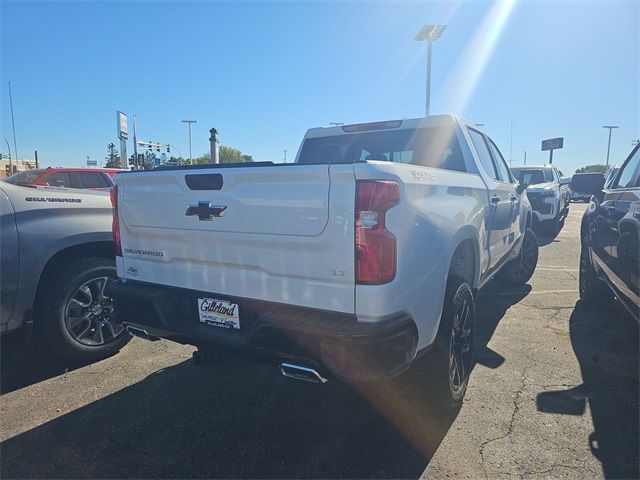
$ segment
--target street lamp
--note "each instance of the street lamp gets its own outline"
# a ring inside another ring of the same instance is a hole
[[[188,125],[189,148],[189,154],[190,152],[189,160],[189,164],[192,164],[192,155],[191,134],[191,124],[193,123],[197,123],[197,120],[182,120],[182,123],[187,123]]]
[[[603,128],[605,128],[609,129],[608,142],[607,154],[606,163],[606,171],[608,171],[609,167],[610,146],[611,142],[612,129],[619,128],[619,126],[603,126]]]
[[[426,95],[425,116],[428,117],[430,113],[430,98],[431,76],[431,65],[432,43],[440,37],[446,28],[446,25],[424,25],[419,31],[414,38],[415,41],[427,41],[428,47],[427,66]]]

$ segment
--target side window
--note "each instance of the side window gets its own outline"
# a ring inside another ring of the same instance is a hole
[[[79,172],[80,179],[82,187],[83,188],[93,189],[98,188],[106,188],[105,180],[103,179],[101,174],[97,172]]]
[[[101,174],[102,181],[104,188],[111,188],[114,184],[112,180],[112,177],[105,173],[101,173],[100,176]]]
[[[489,138],[489,145],[495,161],[498,171],[499,175],[503,182],[508,183],[515,183],[509,169],[501,153],[493,141]]]
[[[479,132],[473,129],[468,129],[471,138],[483,169],[493,179],[500,180],[498,176],[488,147],[483,135]]]
[[[65,172],[59,172],[57,173],[53,173],[45,178],[45,182],[49,184],[47,185],[58,187],[62,187],[71,188],[71,181],[69,175]]]
[[[629,188],[637,186],[637,182],[634,182],[634,174],[636,171],[640,162],[640,147],[637,147],[634,152],[632,156],[621,169],[619,173],[616,181],[612,188]]]

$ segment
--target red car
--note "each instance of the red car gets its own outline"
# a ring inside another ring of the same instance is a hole
[[[99,189],[104,189],[109,188],[113,185],[112,178],[117,172],[124,170],[109,168],[49,168],[43,169],[37,169],[21,171],[12,175],[5,179],[6,182],[19,185],[39,185],[72,188]]]

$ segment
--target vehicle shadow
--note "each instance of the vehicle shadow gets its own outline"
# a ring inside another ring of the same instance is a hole
[[[407,374],[392,382],[369,383],[352,386],[333,381],[321,386],[283,378],[275,368],[235,359],[205,367],[198,367],[187,361],[159,371],[139,382],[7,440],[1,444],[0,473],[1,478],[123,478],[410,478],[417,478],[422,474],[456,417],[458,412],[446,414],[436,407],[422,374],[426,367],[424,356]],[[497,369],[505,359],[487,348],[487,344],[507,309],[529,293],[529,286],[507,294],[500,287],[489,285],[478,303],[477,361]]]
[[[538,240],[539,247],[546,246],[558,240],[555,240],[564,227],[566,219],[566,214],[560,222],[559,226],[557,230],[554,234],[551,234],[547,231],[539,224],[534,228],[534,232]]]
[[[589,446],[594,456],[601,462],[605,478],[639,478],[639,414],[638,345],[640,340],[637,323],[624,312],[620,306],[606,313],[589,308],[579,301],[570,318],[570,335],[572,346],[581,368],[583,384],[576,387],[556,391],[542,392],[537,395],[537,404],[539,411],[567,415],[583,415],[588,404],[594,427],[589,439]]]
[[[476,362],[490,368],[497,368],[504,362],[505,358],[489,348],[488,344],[498,325],[508,309],[522,300],[531,292],[532,288],[529,284],[519,287],[508,287],[494,280],[489,283],[483,288],[478,297],[476,307],[476,337],[475,341],[476,355]]]
[[[87,362],[70,361],[43,354],[41,348],[37,342],[25,340],[24,335],[20,333],[5,336],[0,339],[0,395],[6,394],[86,366]]]

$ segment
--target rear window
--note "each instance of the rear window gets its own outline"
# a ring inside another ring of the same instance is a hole
[[[97,188],[108,188],[112,185],[102,173],[94,172],[78,172],[79,177],[82,188],[94,189]]]
[[[6,178],[5,181],[12,184],[21,185],[29,185],[33,183],[45,170],[40,169],[38,170],[31,170],[19,172],[12,175]]]
[[[466,168],[459,144],[453,128],[445,127],[430,127],[426,128],[358,133],[306,139],[302,149],[297,163],[312,164],[346,164],[374,160],[425,166],[465,172]]]
[[[604,175],[599,173],[595,174],[576,174],[572,177],[571,184],[571,190],[578,192],[582,192],[589,193],[600,190],[604,187]]]
[[[540,184],[548,182],[553,181],[552,173],[550,169],[534,169],[516,168],[512,168],[511,171],[514,176],[520,184],[531,185]]]

